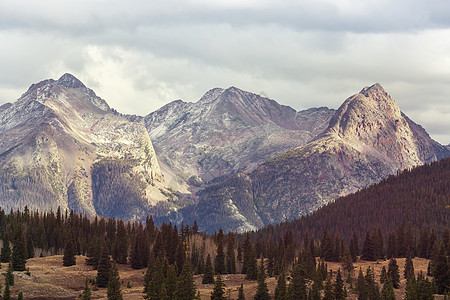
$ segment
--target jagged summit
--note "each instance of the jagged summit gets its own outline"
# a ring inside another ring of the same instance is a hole
[[[60,77],[57,81],[57,84],[69,88],[86,88],[86,87],[81,81],[71,74],[70,73],[66,73]]]

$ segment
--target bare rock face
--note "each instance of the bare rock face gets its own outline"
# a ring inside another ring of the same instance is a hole
[[[414,123],[402,113],[394,100],[378,83],[364,89],[359,93],[347,99],[332,117],[326,130],[306,145],[292,149],[262,164],[252,171],[239,176],[240,180],[233,178],[219,184],[209,186],[201,196],[198,206],[210,211],[206,214],[194,208],[186,209],[186,214],[193,219],[201,220],[203,228],[225,228],[229,230],[239,230],[257,228],[266,225],[296,218],[313,211],[334,199],[365,187],[401,170],[450,156],[448,149],[431,139],[422,127]],[[242,207],[242,202],[251,202],[254,209],[250,211]]]
[[[65,74],[58,80],[46,80],[33,85],[14,103],[0,109],[0,182],[1,206],[6,209],[14,209],[23,208],[26,204],[30,209],[49,210],[56,210],[58,206],[62,209],[73,209],[80,212],[127,218],[139,218],[145,216],[150,206],[165,198],[158,189],[158,185],[162,185],[163,180],[157,159],[147,131],[141,124],[131,122],[122,117],[114,115],[105,101],[97,96],[80,81],[70,74]],[[119,191],[135,196],[126,198]]]
[[[153,142],[160,162],[177,174],[185,181],[195,175],[205,182],[221,176],[226,176],[243,170],[250,171],[266,160],[297,146],[304,145],[310,140],[325,129],[334,111],[327,108],[317,108],[298,112],[287,106],[283,106],[272,100],[232,87],[224,90],[218,88],[208,91],[197,103],[187,103],[180,100],[172,102],[158,110],[146,116],[143,120]]]

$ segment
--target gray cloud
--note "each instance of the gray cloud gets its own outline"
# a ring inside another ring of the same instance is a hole
[[[34,82],[51,77],[56,78],[65,72],[72,72],[116,108],[127,113],[147,113],[170,101],[181,98],[188,101],[197,101],[209,88],[235,86],[257,93],[263,92],[279,102],[300,109],[316,106],[338,107],[346,98],[368,85],[378,81],[393,95],[404,112],[427,129],[434,138],[445,144],[450,142],[450,32],[450,4],[446,1],[331,0],[315,1],[236,0],[220,1],[198,0],[140,1],[126,2],[122,1],[88,0],[67,2],[19,0],[0,4],[0,66],[0,102],[14,101]]]

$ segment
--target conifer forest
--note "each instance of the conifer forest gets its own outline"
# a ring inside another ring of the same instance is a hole
[[[201,232],[197,223],[180,225],[164,223],[157,226],[150,215],[145,222],[125,222],[121,219],[90,217],[70,211],[41,212],[28,210],[25,206],[23,211],[0,211],[2,245],[0,257],[4,271],[3,299],[9,299],[16,272],[29,272],[26,260],[62,254],[61,265],[69,267],[77,264],[80,256],[85,256],[85,264],[98,272],[95,278],[87,278],[80,296],[84,299],[90,299],[92,290],[106,289],[108,299],[126,299],[122,293],[127,284],[121,281],[117,265],[126,265],[135,270],[142,270],[142,298],[151,299],[228,299],[224,278],[230,274],[243,274],[246,281],[255,281],[257,288],[253,295],[244,294],[244,284],[236,291],[238,299],[344,299],[352,296],[361,299],[394,299],[401,279],[406,278],[405,299],[433,299],[433,294],[447,295],[450,291],[450,241],[449,218],[450,158],[402,172],[379,183],[336,201],[301,219],[267,227],[257,231],[241,234],[219,231],[210,235]],[[378,276],[370,264],[364,269],[354,267],[360,261],[372,263],[386,262]],[[428,262],[427,272],[414,272],[413,258],[421,258]],[[201,276],[203,285],[210,285],[210,295],[202,295],[194,282],[194,276]],[[267,281],[271,277],[276,284],[275,288],[269,291]],[[330,264],[338,265],[338,269],[330,270]],[[399,268],[399,260],[406,263]]]

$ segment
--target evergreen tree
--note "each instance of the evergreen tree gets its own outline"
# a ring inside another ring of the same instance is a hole
[[[301,266],[297,261],[294,265],[293,270],[291,275],[291,279],[288,286],[288,296],[287,298],[291,300],[300,300],[307,299],[306,285],[304,273],[302,269],[301,270]]]
[[[222,229],[220,229],[217,238],[218,245],[217,246],[217,254],[214,261],[215,273],[216,274],[224,274],[225,272],[225,263],[224,246],[223,244],[224,240],[224,235]]]
[[[143,265],[143,263],[141,255],[141,249],[139,243],[139,239],[136,237],[134,241],[134,244],[131,252],[130,259],[130,264],[131,268],[136,269],[141,269]]]
[[[388,280],[384,283],[381,294],[381,299],[384,300],[394,300],[396,299],[393,285],[391,280]]]
[[[374,261],[377,259],[375,253],[375,246],[369,231],[367,231],[366,236],[364,241],[363,246],[362,252],[361,259],[370,261]]]
[[[214,287],[212,292],[211,293],[211,300],[226,300],[224,286],[225,286],[220,275],[216,278]]]
[[[277,284],[275,290],[275,299],[278,300],[282,300],[286,299],[287,292],[287,288],[286,283],[284,272],[282,272],[279,276],[277,282]]]
[[[15,282],[14,281],[14,276],[13,271],[12,264],[10,261],[6,272],[4,275],[5,275],[5,280],[8,281],[8,282],[10,286],[14,286]]]
[[[85,281],[85,285],[81,295],[82,295],[82,300],[90,300],[92,295],[91,289],[90,288],[88,284],[88,280],[89,281],[86,277]]]
[[[5,280],[5,288],[3,294],[3,300],[11,300],[11,296],[10,285],[8,281],[9,280]]]
[[[354,267],[353,262],[350,251],[348,247],[346,247],[344,251],[344,253],[341,264],[344,270],[349,275],[350,279],[354,269]]]
[[[205,271],[202,278],[202,284],[212,284],[214,283],[214,279],[212,265],[211,258],[210,254],[208,254],[205,267]]]
[[[76,265],[75,251],[73,241],[71,230],[69,228],[64,249],[63,262],[63,266],[69,266]]]
[[[264,259],[261,259],[258,275],[257,282],[258,282],[257,289],[256,293],[254,297],[254,300],[269,300],[271,299],[269,293],[267,285],[265,279],[266,281],[266,273],[264,263]]]
[[[374,274],[372,270],[369,266],[366,272],[365,279],[365,284],[367,291],[367,299],[379,299],[380,296],[379,291],[378,285],[375,283]]]
[[[424,276],[422,272],[420,272],[417,277],[417,281],[415,277],[411,277],[407,280],[406,291],[406,298],[404,299],[411,300],[430,300],[434,299],[433,292],[434,289],[432,283]]]
[[[355,262],[357,261],[357,257],[359,254],[359,249],[358,240],[357,236],[355,232],[353,232],[353,235],[350,241],[349,252],[350,250],[351,257],[353,262]]]
[[[344,292],[344,282],[343,282],[340,270],[339,268],[338,270],[335,283],[334,284],[333,289],[334,299],[338,300],[345,299]]]
[[[226,262],[226,269],[227,273],[231,274],[235,274],[236,272],[236,268],[235,249],[235,243],[233,235],[230,232],[228,235],[227,245]]]
[[[154,259],[153,254],[149,261],[147,271],[144,277],[144,281],[145,287],[144,286],[145,299],[156,300],[161,298],[161,292],[164,281],[163,263],[162,261],[161,254],[158,258]],[[166,292],[167,295],[167,289]]]
[[[35,253],[34,253],[35,251],[33,239],[31,234],[30,231],[27,235],[27,258],[33,258]]]
[[[108,300],[122,300],[123,298],[121,291],[121,286],[119,274],[117,266],[115,262],[113,260],[109,274],[109,277],[107,285],[107,296]]]
[[[431,266],[431,272],[435,282],[438,294],[442,294],[450,292],[450,267],[447,258],[446,253],[445,246],[442,241],[436,253],[432,255]]]
[[[153,253],[153,251],[150,255],[150,256],[146,272],[144,276],[144,294],[147,295],[150,281],[151,281],[154,275],[155,268],[157,263]]]
[[[407,279],[411,277],[412,275],[413,277],[415,276],[414,271],[414,267],[413,262],[411,257],[411,253],[409,249],[408,248],[406,262],[405,261],[404,275],[405,279]]]
[[[19,224],[17,227],[17,231],[15,235],[16,236],[13,245],[12,256],[11,260],[14,271],[24,271],[25,269],[27,254],[24,233],[22,227],[19,222]]]
[[[23,296],[24,298],[23,293],[21,290],[18,294],[18,296],[17,300],[23,300],[24,299]]]
[[[164,283],[166,289],[167,299],[172,300],[170,299],[175,299],[175,295],[177,287],[177,273],[174,266],[170,264],[167,270],[166,277]]]
[[[368,298],[368,294],[366,285],[365,278],[363,274],[362,269],[360,268],[357,281],[358,299],[359,300],[367,300]]]
[[[102,252],[102,245],[105,244],[105,241],[102,242],[97,238],[93,240],[93,241],[88,248],[87,255],[86,264],[89,265],[93,266],[93,270],[97,270]]]
[[[100,258],[96,280],[97,286],[100,287],[107,287],[109,279],[109,275],[111,268],[111,261],[106,244],[103,247],[102,253]]]
[[[127,232],[126,231],[125,225],[123,221],[119,219],[117,222],[117,233],[116,233],[113,245],[112,256],[115,261],[120,264],[125,264],[127,263],[128,251],[128,245],[129,245]]]
[[[178,279],[176,292],[175,299],[178,300],[189,300],[194,299],[195,295],[196,295],[196,291],[193,278],[193,274],[192,269],[188,260],[186,260],[184,265],[183,266],[181,273]]]
[[[247,239],[244,241],[243,268],[243,273],[246,274],[246,279],[251,280],[256,280],[257,278],[258,269],[257,264],[256,251],[252,243],[249,238],[249,235],[247,235]]]
[[[242,282],[241,285],[238,291],[238,300],[245,300],[245,297],[244,290]]]
[[[323,300],[333,300],[334,298],[333,291],[333,287],[331,281],[331,276],[328,276],[326,282],[325,281],[324,291],[324,295]]]
[[[3,245],[1,251],[0,258],[1,263],[10,262],[11,258],[11,251],[9,238],[8,231],[6,230],[4,231],[3,240]]]
[[[388,277],[386,268],[387,267],[383,266],[381,272],[380,278],[380,282],[383,284],[387,282],[388,281]]]
[[[399,270],[398,267],[397,262],[395,258],[391,258],[389,262],[387,274],[389,279],[390,279],[394,288],[397,289],[399,288],[400,280]]]

